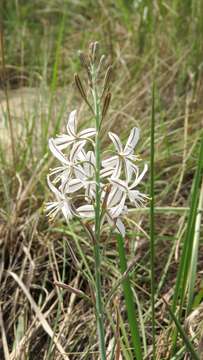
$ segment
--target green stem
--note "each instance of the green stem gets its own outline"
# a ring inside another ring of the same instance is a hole
[[[152,104],[151,127],[151,145],[150,168],[150,194],[151,198],[150,211],[150,258],[151,280],[151,298],[152,320],[152,333],[153,355],[153,359],[155,360],[156,358],[156,346],[155,342],[156,340],[155,317],[155,287],[154,289],[155,281],[155,272],[154,268],[155,256],[155,238],[154,234],[155,230],[154,215],[154,207],[155,209],[154,202],[154,144],[155,122],[155,83],[153,83],[152,94]]]
[[[100,242],[100,228],[101,224],[100,221],[101,205],[100,207],[101,199],[100,172],[101,165],[100,152],[100,136],[99,132],[101,119],[101,115],[100,100],[97,91],[95,73],[94,65],[92,69],[93,87],[93,92],[94,106],[96,125],[95,151],[96,163],[96,172],[95,176],[96,180],[96,187],[95,210],[95,240],[94,247],[95,269],[95,275],[96,297],[96,308],[97,328],[99,340],[99,348],[101,356],[101,360],[106,360],[105,338],[104,329],[104,317],[102,297],[101,280],[101,265]]]

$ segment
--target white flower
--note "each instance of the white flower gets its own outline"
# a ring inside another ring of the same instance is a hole
[[[124,211],[126,207],[125,206],[125,197],[120,189],[116,186],[117,187],[112,187],[112,189],[109,193],[104,190],[103,189],[102,198],[104,204],[106,198],[106,203],[103,208],[104,213],[102,218],[101,225],[107,220],[110,226],[116,228],[124,237],[125,233],[125,228],[120,218],[119,217]],[[92,205],[83,205],[77,208],[77,213],[83,218],[93,218],[95,214],[94,206]]]
[[[105,214],[103,218],[103,221],[107,220],[107,221],[111,227],[115,227],[122,235],[124,238],[125,234],[125,228],[123,223],[120,218],[120,217],[126,210],[125,201],[125,197],[121,190],[117,187],[113,187],[107,199],[106,205]]]
[[[131,203],[137,207],[139,207],[143,205],[146,199],[149,199],[148,196],[147,196],[139,191],[140,190],[135,190],[135,188],[141,181],[147,171],[148,167],[146,163],[144,166],[144,168],[140,175],[138,171],[136,173],[136,177],[132,184],[130,186],[128,182],[129,181],[124,181],[117,178],[111,178],[110,181],[113,185],[117,187],[122,192],[125,199],[128,197]]]
[[[57,182],[61,181],[60,190],[64,191],[63,190],[66,185],[72,176],[73,170],[78,168],[78,172],[83,171],[79,169],[79,165],[77,165],[77,161],[79,160],[80,162],[81,155],[80,155],[84,146],[85,142],[86,141],[79,142],[73,145],[73,146],[70,152],[69,158],[65,157],[65,156],[56,145],[53,138],[52,137],[49,141],[49,147],[52,153],[62,164],[62,166],[58,167],[51,171],[51,175],[57,175],[56,179],[55,177],[55,182]]]
[[[57,215],[59,211],[63,211],[62,212],[66,220],[67,221],[73,217],[73,212],[70,199],[69,199],[61,192],[56,188],[50,180],[49,175],[47,178],[48,185],[51,190],[54,194],[56,198],[56,201],[52,202],[48,202],[46,205],[46,209],[48,212],[48,216],[50,216],[53,218]]]
[[[128,139],[126,144],[124,148],[119,138],[115,133],[111,132],[109,132],[109,136],[113,143],[116,149],[117,153],[117,155],[115,155],[107,159],[102,162],[103,167],[106,167],[114,169],[112,173],[112,177],[114,178],[118,178],[119,177],[121,172],[122,164],[124,164],[124,168],[127,180],[130,181],[133,172],[136,172],[138,168],[137,167],[134,163],[134,161],[138,159],[138,157],[134,155],[133,156],[134,149],[139,139],[139,134],[140,132],[138,128],[134,127],[131,131]]]
[[[81,164],[74,166],[74,171],[76,178],[71,180],[72,181],[67,181],[67,185],[64,189],[65,194],[66,193],[73,192],[77,191],[83,187],[85,188],[85,196],[87,200],[96,198],[95,197],[96,187],[95,174],[95,170],[96,162],[95,155],[93,151],[88,151],[87,154],[84,151],[80,153]],[[100,174],[101,179],[106,177],[112,174],[112,170],[111,169],[106,167],[107,168],[101,169]],[[103,183],[100,183],[100,186],[103,187]]]
[[[76,142],[81,142],[89,140],[91,137],[95,136],[96,132],[95,128],[88,128],[79,132],[77,132],[77,110],[73,110],[70,114],[68,119],[67,126],[67,134],[63,134],[54,139],[55,144],[58,148],[58,149],[62,150],[67,147]]]

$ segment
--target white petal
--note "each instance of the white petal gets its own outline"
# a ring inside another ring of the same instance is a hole
[[[69,164],[68,160],[66,160],[64,155],[63,154],[57,147],[55,143],[53,138],[52,138],[50,139],[49,140],[49,148],[52,153],[58,160],[64,164],[68,165]]]
[[[77,191],[83,187],[83,182],[79,179],[73,179],[69,181],[66,188],[65,192],[68,193],[72,193]]]
[[[73,162],[79,153],[80,153],[86,142],[84,139],[83,141],[79,141],[74,144],[71,150],[70,157],[70,161]]]
[[[112,175],[113,178],[119,178],[119,177],[121,173],[122,166],[122,162],[118,157],[118,160],[116,166]]]
[[[131,131],[127,142],[124,150],[124,153],[129,154],[133,152],[136,145],[139,139],[140,131],[138,128],[134,127]]]
[[[121,201],[123,194],[123,193],[118,187],[114,187],[110,192],[110,193],[107,200],[107,207],[110,208],[114,206],[119,202]]]
[[[61,208],[63,214],[66,220],[67,221],[72,218],[72,214],[70,206],[68,202],[69,201],[65,201],[64,200],[63,205]]]
[[[62,150],[66,148],[72,144],[75,140],[76,139],[71,136],[64,134],[62,135],[61,135],[54,139],[55,145],[60,149],[58,150]]]
[[[45,207],[46,205],[46,210],[47,212],[50,211],[58,206],[58,202],[54,201],[56,202],[50,202],[46,203],[46,204]]]
[[[112,218],[116,218],[123,212],[126,196],[124,193],[123,196],[119,204],[113,207],[109,210],[109,212]]]
[[[78,160],[82,161],[86,161],[87,154],[86,153],[83,147],[79,153],[77,153],[77,156]]]
[[[115,185],[120,189],[122,190],[120,191],[127,191],[128,189],[128,187],[127,182],[116,178],[110,178],[109,181],[114,185]]]
[[[87,177],[91,177],[94,175],[95,169],[94,171],[95,161],[96,163],[95,158],[95,156],[93,151],[88,151],[86,158],[86,161],[84,163],[84,170]]]
[[[96,129],[94,128],[88,128],[84,130],[83,129],[80,133],[79,131],[78,137],[87,139],[93,136],[95,136],[96,132]]]
[[[130,190],[128,193],[128,195],[130,202],[136,205],[137,205],[137,201],[139,192],[138,190]]]
[[[77,211],[81,217],[94,217],[95,213],[93,205],[84,205],[80,206],[78,209],[77,207]]]
[[[50,189],[55,195],[56,196],[58,200],[63,198],[63,196],[61,192],[54,186],[49,177],[48,175],[47,177],[47,182]]]
[[[67,131],[69,135],[74,137],[76,136],[77,128],[77,118],[76,116],[77,110],[73,110],[70,114],[68,119],[67,126]]]
[[[108,134],[114,145],[118,153],[121,153],[123,151],[122,144],[119,138],[115,133],[111,132],[108,133]]]
[[[118,161],[118,157],[116,154],[115,156],[108,158],[102,161],[102,165],[104,168],[106,167],[110,168],[108,167],[113,167],[111,168],[115,167]]]
[[[124,162],[125,166],[125,171],[128,184],[131,181],[133,173],[136,173],[137,175],[138,171],[138,167],[126,158]]]
[[[144,168],[140,175],[136,177],[135,181],[134,181],[130,187],[130,189],[132,189],[138,185],[141,181],[148,169],[148,165],[146,164],[145,163]]]
[[[115,222],[108,213],[107,215],[106,213],[105,217],[111,227],[113,227],[115,224]]]
[[[76,178],[81,179],[79,180],[85,181],[86,177],[86,173],[84,171],[83,167],[80,165],[78,165],[74,167],[74,171]]]
[[[112,175],[115,170],[112,168],[105,168],[101,170],[100,173],[100,177],[102,178]]]
[[[116,227],[119,232],[120,232],[124,239],[125,235],[125,227],[123,223],[119,217],[116,222]]]

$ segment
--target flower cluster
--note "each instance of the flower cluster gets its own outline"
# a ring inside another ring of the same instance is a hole
[[[82,131],[78,132],[77,127],[77,111],[75,110],[70,113],[67,123],[67,133],[49,140],[49,147],[52,153],[60,163],[60,166],[52,170],[48,176],[48,183],[49,187],[56,197],[56,201],[47,203],[47,211],[50,216],[55,217],[61,210],[67,222],[74,216],[93,219],[95,215],[95,204],[96,186],[95,173],[96,169],[95,152],[95,141],[96,132],[95,128],[89,128]],[[130,203],[136,207],[141,206],[148,197],[139,191],[137,187],[147,171],[147,164],[139,174],[139,169],[137,165],[138,157],[134,155],[134,150],[139,138],[139,129],[134,127],[131,131],[129,137],[124,148],[118,136],[112,132],[108,134],[114,146],[115,150],[113,156],[101,161],[100,179],[101,219],[101,223],[108,221],[109,225],[115,227],[124,237],[125,233],[125,228],[121,218],[123,214],[127,212],[127,204]]]

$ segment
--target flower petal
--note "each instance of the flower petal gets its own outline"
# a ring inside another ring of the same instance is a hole
[[[86,173],[84,171],[83,167],[80,165],[76,165],[78,166],[74,166],[74,171],[76,178],[81,179],[79,180],[85,181],[86,177]]]
[[[129,154],[133,152],[136,145],[139,139],[140,131],[138,128],[135,127],[131,130],[128,140],[124,149],[124,153]]]
[[[69,201],[65,201],[64,200],[63,205],[61,208],[63,214],[67,222],[71,219],[73,215],[72,214],[71,208],[68,202]]]
[[[113,178],[119,178],[119,177],[121,173],[122,166],[122,162],[118,157],[118,160],[115,168],[112,175]]]
[[[70,114],[68,119],[67,126],[67,131],[70,136],[76,137],[77,127],[77,120],[76,113],[77,115],[77,110],[73,110]]]
[[[128,194],[130,201],[137,207],[143,206],[144,202],[148,199],[150,198],[146,195],[137,190],[130,190]]]
[[[107,207],[110,208],[114,206],[120,202],[122,198],[123,194],[123,193],[118,187],[114,187],[110,192],[107,200]]]
[[[70,155],[70,161],[73,162],[74,162],[74,161],[79,153],[80,153],[86,142],[86,140],[82,140],[84,141],[79,141],[74,144],[71,150]]]
[[[86,129],[85,129],[80,132],[79,131],[78,137],[87,139],[93,136],[95,136],[96,132],[96,129],[94,128],[88,128]]]
[[[103,178],[108,177],[106,176],[111,176],[115,170],[112,168],[107,168],[107,167],[103,169],[100,171],[100,177]]]
[[[61,200],[63,196],[61,192],[55,187],[51,181],[49,176],[47,176],[47,182],[50,189],[55,195],[57,198],[57,200]]]
[[[123,196],[120,201],[119,204],[113,207],[109,210],[109,212],[112,218],[117,218],[122,212],[124,208],[126,196],[126,194],[123,194]]]
[[[49,139],[49,148],[52,153],[58,160],[64,164],[69,165],[69,161],[67,160],[63,154],[57,147],[53,138]]]
[[[68,183],[65,190],[65,193],[72,193],[77,191],[83,187],[83,182],[79,179],[71,179]]]
[[[102,165],[104,168],[107,167],[109,168],[110,167],[112,168],[116,166],[118,160],[118,156],[116,154],[115,156],[108,158],[102,161]]]
[[[64,149],[71,145],[75,140],[76,139],[71,136],[64,134],[62,135],[61,135],[54,139],[55,145],[59,148],[57,149],[62,150]]]
[[[128,187],[127,182],[116,178],[110,178],[109,180],[113,185],[117,186],[120,190],[125,192],[128,191]]]
[[[140,175],[138,176],[137,176],[135,180],[129,188],[132,189],[138,185],[141,181],[148,169],[148,165],[146,164],[145,163],[144,168]]]
[[[87,156],[86,154],[86,159],[84,163],[84,170],[87,177],[92,177],[94,175],[94,171],[95,161],[96,163],[95,158],[95,156],[93,151],[88,151]]]
[[[77,208],[77,212],[78,212],[80,216],[85,218],[86,217],[94,217],[95,213],[93,205],[83,205]]]
[[[122,144],[119,138],[115,133],[111,132],[108,133],[108,134],[114,145],[118,153],[121,153],[123,150]]]
[[[117,229],[121,234],[124,239],[125,236],[125,227],[123,223],[119,217],[116,221],[116,227]]]
[[[138,171],[138,167],[126,158],[124,162],[125,167],[125,171],[128,184],[131,181],[133,173],[136,173],[137,175]]]

